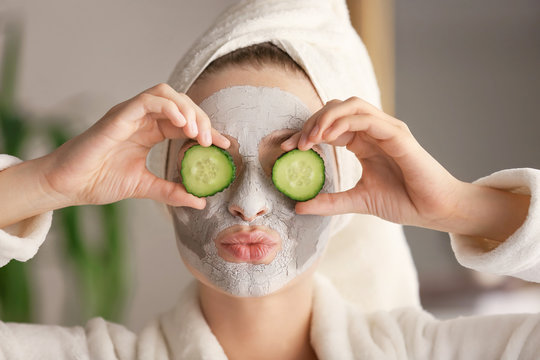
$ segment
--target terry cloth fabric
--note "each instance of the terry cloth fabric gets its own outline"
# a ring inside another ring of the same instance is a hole
[[[460,264],[466,267],[472,268],[482,272],[500,275],[509,275],[529,281],[539,282],[540,276],[540,201],[539,197],[540,191],[540,170],[530,169],[510,169],[497,172],[489,176],[476,180],[475,184],[496,188],[521,194],[532,194],[527,218],[520,228],[500,245],[491,251],[486,251],[484,247],[475,245],[482,244],[477,241],[472,241],[467,237],[454,234],[450,234],[452,247]],[[515,259],[520,259],[517,264]],[[524,241],[525,237],[529,239]]]
[[[347,303],[329,280],[320,274],[315,276],[310,341],[319,360],[326,360],[433,359],[441,360],[498,359],[536,359],[540,351],[540,314],[518,314],[463,318],[441,321],[433,318],[429,313],[413,307],[396,309],[390,312],[363,313],[354,305]],[[227,355],[205,320],[199,304],[197,284],[194,279],[181,293],[176,306],[170,311],[159,316],[151,322],[137,335],[120,325],[108,322],[101,318],[93,318],[83,327],[64,327],[0,322],[0,359],[48,360],[86,359],[117,360],[227,360]]]
[[[199,38],[178,63],[167,82],[176,90],[185,93],[210,62],[237,49],[264,42],[271,42],[286,52],[303,68],[310,78],[323,103],[333,99],[344,100],[353,96],[359,97],[380,108],[380,93],[370,59],[363,43],[351,24],[345,0],[250,0],[240,1],[221,14],[207,32]],[[366,310],[389,309],[401,306],[419,306],[417,274],[403,232],[402,227],[370,216],[347,214],[334,217],[331,230],[332,235],[321,268],[349,300],[357,303]],[[354,154],[343,147],[336,147],[335,152],[338,174],[339,191],[351,189],[361,177],[361,166]],[[153,147],[147,162],[149,169],[158,176],[165,178],[168,140]],[[371,293],[367,299],[365,293]]]

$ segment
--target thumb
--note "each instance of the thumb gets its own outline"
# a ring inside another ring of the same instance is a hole
[[[356,188],[354,188],[344,192],[332,193],[323,193],[310,200],[303,202],[296,203],[295,209],[298,214],[302,214],[323,215],[323,216],[350,213],[367,213],[367,206]]]
[[[203,209],[206,205],[206,200],[203,198],[199,198],[187,192],[182,184],[168,181],[155,176],[154,177],[154,181],[150,183],[152,184],[147,190],[146,194],[140,196],[151,199],[173,206],[187,206],[198,209]]]

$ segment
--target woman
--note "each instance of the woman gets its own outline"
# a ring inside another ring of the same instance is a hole
[[[2,349],[8,358],[158,358],[261,359],[332,358],[454,358],[461,353],[468,358],[495,358],[536,353],[539,316],[519,315],[439,322],[415,308],[366,315],[345,301],[327,280],[313,275],[328,239],[330,220],[319,216],[355,212],[374,214],[389,220],[467,235],[454,237],[455,245],[479,249],[495,244],[501,250],[509,243],[527,244],[539,233],[533,219],[537,205],[534,185],[540,175],[531,169],[496,174],[483,181],[503,182],[513,177],[518,182],[520,172],[529,175],[530,196],[457,181],[420,147],[403,123],[357,97],[323,103],[323,94],[303,71],[268,44],[257,47],[271,54],[237,62],[233,48],[228,58],[216,52],[211,55],[223,59],[212,63],[202,76],[194,76],[185,95],[166,85],[158,85],[113,108],[89,130],[43,158],[13,166],[0,173],[0,189],[7,212],[2,211],[1,227],[21,221],[18,229],[5,229],[24,238],[9,238],[5,232],[0,240],[3,259],[31,257],[38,246],[20,246],[22,242],[40,241],[31,227],[40,228],[30,217],[63,206],[116,201],[128,197],[148,197],[169,204],[182,258],[201,285],[188,287],[174,310],[151,323],[138,337],[122,327],[93,318],[84,328],[66,329],[33,325],[1,324]],[[229,149],[239,167],[238,178],[226,191],[206,200],[193,197],[178,183],[179,162],[190,143],[188,137],[205,146],[212,144]],[[282,198],[268,181],[268,168],[282,151],[315,148],[323,154],[328,169],[325,193],[308,202],[296,204]],[[256,230],[279,246],[262,258],[238,260],[223,251],[220,240],[239,235],[249,238]],[[361,181],[347,193],[328,194],[345,188],[339,150],[344,144],[361,160],[364,171]],[[165,181],[146,171],[145,162],[149,147],[165,138],[176,139],[169,143]],[[489,334],[489,345],[482,340],[495,325],[498,331]],[[262,114],[270,117],[256,123]],[[534,272],[523,274],[532,280]],[[461,254],[472,257],[466,248]]]

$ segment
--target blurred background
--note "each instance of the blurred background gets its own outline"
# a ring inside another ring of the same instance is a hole
[[[509,3],[505,0],[449,1],[410,0],[395,3],[391,8],[392,68],[378,76],[382,79],[390,76],[392,85],[387,92],[392,99],[385,109],[407,123],[419,142],[452,173],[461,180],[471,181],[501,169],[515,167],[540,167],[540,123],[537,111],[540,97],[540,1],[520,0]],[[2,64],[2,148],[27,160],[45,154],[64,140],[84,130],[113,106],[160,82],[166,81],[176,62],[192,43],[233,0],[180,1],[162,0],[151,1],[129,0],[83,2],[70,0],[5,1],[0,4],[0,58]],[[56,213],[52,230],[37,256],[26,264],[0,269],[0,298],[3,321],[15,319],[50,324],[74,325],[83,323],[91,316],[102,315],[138,331],[157,314],[173,306],[180,290],[192,278],[178,256],[172,227],[154,202],[143,200],[127,200],[109,207],[85,207]],[[480,275],[459,266],[453,256],[447,234],[423,229],[406,227],[406,233],[419,274],[422,304],[438,317],[503,312],[540,311],[540,291],[537,285],[507,278]],[[14,280],[26,279],[26,286],[14,285]],[[17,296],[7,297],[6,289]]]

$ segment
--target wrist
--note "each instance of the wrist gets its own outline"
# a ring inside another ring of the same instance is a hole
[[[37,195],[42,199],[44,204],[52,210],[77,205],[76,201],[62,185],[65,182],[57,179],[60,177],[56,175],[58,165],[54,158],[54,152],[39,158],[35,159],[28,162],[29,164],[33,163],[32,166],[35,170],[36,174],[35,179],[36,183]]]
[[[10,167],[0,172],[0,215],[0,228],[16,223],[28,218],[62,207],[69,206],[69,203],[64,199],[49,191],[43,182],[42,163],[41,159],[26,161]]]
[[[456,198],[452,208],[447,217],[441,219],[433,228],[437,230],[473,237],[493,240],[499,242],[503,242],[517,230],[524,222],[528,212],[530,196],[512,193],[513,192],[462,182],[456,192]]]

